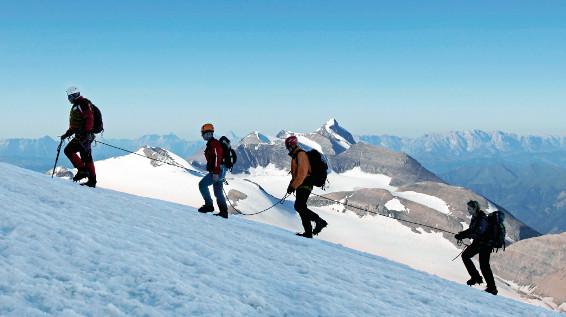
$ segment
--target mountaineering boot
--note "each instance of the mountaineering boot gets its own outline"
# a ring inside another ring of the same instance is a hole
[[[228,217],[228,212],[226,211],[221,211],[218,213],[213,215],[217,216],[227,219]]]
[[[321,219],[318,221],[317,221],[314,229],[312,233],[314,235],[318,235],[328,224],[325,220]]]
[[[87,186],[93,188],[95,188],[97,183],[96,179],[90,178],[89,179],[87,182],[81,184],[81,186]]]
[[[494,286],[488,286],[485,290],[485,292],[495,295],[499,294],[498,293],[498,291],[496,287]]]
[[[473,277],[465,283],[467,283],[467,285],[472,286],[476,284],[482,284],[483,282],[483,278],[481,276],[475,277]]]
[[[90,176],[88,175],[90,175],[88,171],[84,166],[83,168],[79,168],[77,172],[73,178],[73,181],[76,182],[80,181],[80,180]]]
[[[296,233],[297,236],[299,236],[307,238],[312,238],[312,234],[310,234],[306,232],[304,233]]]
[[[227,219],[228,218],[228,214],[227,207],[225,206],[220,205],[219,208],[219,213],[214,215],[217,216]]]
[[[213,212],[214,210],[214,206],[210,205],[206,205],[206,204],[204,205],[198,209],[198,212],[203,213]]]

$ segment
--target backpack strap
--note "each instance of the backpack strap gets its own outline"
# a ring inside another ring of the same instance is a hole
[[[231,166],[230,170],[232,172],[234,166],[237,161],[237,154],[235,150],[231,148],[230,147],[230,151],[232,158],[233,158],[231,164],[232,164],[232,168]]]

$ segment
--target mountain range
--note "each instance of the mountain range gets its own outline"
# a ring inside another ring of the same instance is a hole
[[[55,160],[56,152],[59,141],[47,136],[36,139],[10,139],[0,140],[0,160],[5,162],[36,171],[43,172],[52,168]],[[107,139],[102,135],[97,135],[97,140],[101,141],[126,150],[135,150],[143,146],[148,145],[157,146],[169,149],[174,152],[185,157],[192,154],[204,145],[204,141],[190,141],[184,140],[173,134],[166,135],[146,135],[136,139]],[[101,160],[127,154],[127,152],[98,143],[93,143],[93,155],[95,160]],[[64,166],[71,167],[61,150],[59,164]]]
[[[452,132],[444,134],[429,134],[416,138],[404,138],[393,136],[360,136],[359,139],[370,144],[381,146],[397,151],[402,151],[409,154],[434,173],[449,183],[470,188],[497,203],[504,206],[519,218],[540,232],[554,232],[558,233],[566,231],[566,137],[552,136],[523,136],[499,131],[495,132],[486,132],[478,130]]]

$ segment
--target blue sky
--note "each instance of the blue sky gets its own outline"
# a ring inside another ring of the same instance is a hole
[[[424,133],[475,128],[537,134],[566,134],[566,1],[529,1],[182,1],[23,1],[4,1],[0,13],[0,138],[52,136],[61,135],[67,126],[68,105],[64,91],[67,86],[76,85],[103,111],[107,137],[134,137],[152,133],[174,133],[185,138],[196,139],[201,123],[212,121],[223,131],[231,130],[241,135],[255,129],[272,135],[281,129],[312,131],[329,118],[335,117],[354,134],[393,134],[410,136]]]

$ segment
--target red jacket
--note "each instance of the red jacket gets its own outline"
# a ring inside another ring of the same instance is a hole
[[[87,99],[82,97],[78,97],[75,101],[72,107],[70,112],[69,123],[69,131],[73,133],[80,133],[89,132],[93,130],[94,124],[94,113],[91,102]]]
[[[205,155],[207,162],[207,170],[214,174],[220,174],[221,170],[220,165],[221,167],[223,156],[223,149],[221,144],[217,139],[212,139],[207,142],[207,146],[205,150]]]

